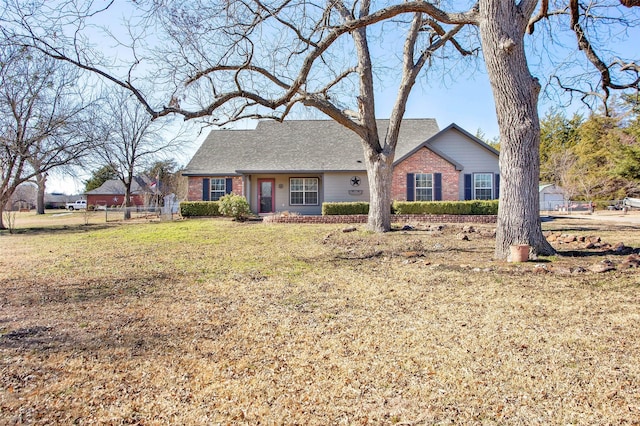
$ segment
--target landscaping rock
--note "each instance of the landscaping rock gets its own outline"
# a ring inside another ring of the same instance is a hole
[[[630,254],[625,260],[625,261],[620,264],[620,269],[640,268],[640,256],[635,254]]]
[[[623,244],[625,243],[619,242],[612,248],[614,252],[625,255],[627,254],[631,254],[635,251],[632,247],[628,247]]]
[[[535,268],[531,271],[534,273],[541,274],[545,274],[549,272],[550,272],[545,264],[537,264],[533,267]]]
[[[405,251],[407,252],[402,252],[401,255],[406,258],[414,258],[422,256],[422,254],[416,251]]]
[[[550,268],[549,268],[552,273],[559,275],[571,275],[572,271],[570,268],[562,266],[554,266]]]
[[[346,227],[348,228],[343,228],[342,231],[343,233],[347,233],[356,231],[358,229],[355,227]]]
[[[603,260],[603,261],[590,266],[588,269],[592,272],[597,273],[602,273],[614,270],[616,269],[614,264],[611,261],[607,260]]]

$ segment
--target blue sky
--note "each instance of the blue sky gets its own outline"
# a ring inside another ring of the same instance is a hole
[[[499,134],[491,89],[480,59],[476,63],[457,64],[458,69],[440,70],[441,75],[434,74],[420,80],[414,88],[410,97],[405,116],[407,118],[435,118],[441,129],[454,122],[474,135],[480,130],[488,140],[496,138]],[[51,178],[48,187],[48,192],[62,192],[70,194],[81,192],[84,186],[82,180],[89,176],[90,170],[80,171],[76,178],[55,176]],[[395,101],[397,85],[392,81],[380,86],[376,96],[377,117],[387,118]],[[615,46],[628,58],[638,58],[640,51],[636,40],[640,40],[640,29],[636,28],[630,34],[614,34],[610,37],[614,39],[624,36],[633,41]],[[543,62],[548,58],[545,54],[544,46],[537,48],[530,44],[529,57],[533,75],[548,73],[548,69]],[[179,164],[185,165],[193,154],[208,131],[201,135],[193,134],[194,143],[185,147],[181,155],[176,159]],[[549,108],[558,107],[558,103],[545,96],[541,96],[539,109],[541,118]],[[589,113],[578,101],[568,106],[563,106],[568,116],[576,111],[586,114]],[[113,16],[114,22],[121,22],[122,12],[115,10]],[[575,50],[569,49],[565,59],[569,62],[573,61],[572,55],[576,54]],[[540,75],[540,80],[543,85],[547,77]],[[569,40],[567,45],[574,46],[576,41]],[[318,118],[318,114],[310,113],[309,117]],[[383,47],[395,44],[393,39]],[[309,118],[302,114],[295,118]],[[556,38],[561,40],[562,35],[557,33]],[[448,73],[455,73],[456,77],[452,78]],[[387,69],[388,74],[394,74]]]

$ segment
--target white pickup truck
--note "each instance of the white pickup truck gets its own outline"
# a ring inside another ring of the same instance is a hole
[[[76,210],[86,209],[87,207],[87,201],[85,200],[77,200],[74,202],[66,203],[66,209],[71,211]]]

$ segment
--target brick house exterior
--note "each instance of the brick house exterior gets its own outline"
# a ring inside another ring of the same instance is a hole
[[[211,177],[190,177],[188,180],[188,201],[206,200],[207,196],[205,195],[207,187],[204,183],[204,179],[211,179]],[[244,195],[244,183],[241,176],[216,176],[225,180],[225,182],[231,182],[231,190],[225,192],[231,192],[238,195]]]
[[[264,214],[288,211],[308,215],[320,214],[322,202],[369,201],[369,191],[362,146],[356,135],[332,121],[324,120],[279,121],[260,121],[255,129],[229,130],[212,130],[183,172],[188,178],[188,201],[215,200],[229,192],[245,196],[254,212]],[[495,199],[499,197],[499,179],[498,152],[454,123],[441,131],[433,119],[405,119],[402,124],[396,150],[392,186],[392,199],[404,201],[450,201],[472,199]],[[382,141],[389,120],[377,120]]]
[[[411,197],[408,193],[412,186],[407,184],[411,179],[411,175],[415,176],[416,173],[435,174],[440,174],[441,178],[441,188],[442,192],[439,199],[443,201],[453,201],[458,200],[460,171],[456,170],[456,166],[450,163],[427,148],[423,147],[404,160],[394,166],[392,189],[392,198],[395,200],[407,201]]]
[[[99,187],[85,193],[88,205],[93,206],[120,206],[124,205],[125,199],[125,188],[123,183],[117,179],[113,179],[105,182]],[[132,181],[131,186],[131,202],[133,206],[145,206],[154,192],[149,186],[152,181],[147,177],[139,176],[135,176]]]

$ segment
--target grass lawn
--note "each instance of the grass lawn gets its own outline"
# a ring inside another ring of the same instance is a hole
[[[627,256],[607,249],[582,250],[574,243],[558,246],[561,255],[520,264],[492,261],[494,239],[485,232],[468,232],[469,241],[459,238],[462,225],[447,225],[441,230],[418,229],[377,235],[362,231],[344,233],[339,225],[270,225],[223,220],[147,221],[109,224],[48,217],[46,226],[27,216],[17,218],[15,234],[0,233],[0,424],[402,424],[640,424],[640,268],[593,273],[588,268],[607,259],[619,266]],[[578,235],[598,235],[605,241],[640,248],[640,231],[638,227],[565,220],[544,223],[545,228]]]

